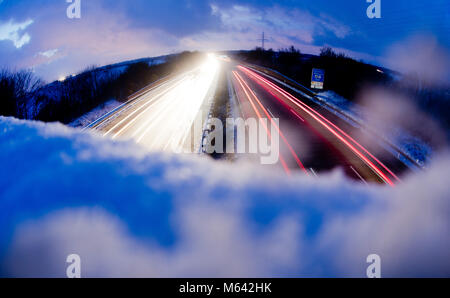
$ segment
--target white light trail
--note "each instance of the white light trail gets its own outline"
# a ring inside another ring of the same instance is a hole
[[[177,151],[181,149],[190,133],[195,120],[209,96],[217,79],[220,64],[217,59],[213,54],[209,54],[204,64],[195,70],[188,73],[180,80],[173,84],[169,84],[164,88],[158,88],[157,92],[144,95],[147,98],[145,103],[138,107],[112,126],[104,135],[112,134],[114,138],[118,137],[123,138],[130,138],[141,144],[151,150],[172,150]]]

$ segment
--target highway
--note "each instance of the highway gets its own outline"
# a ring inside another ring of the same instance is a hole
[[[267,124],[274,128],[279,136],[279,159],[276,165],[290,175],[296,171],[315,176],[339,168],[348,176],[363,183],[382,183],[393,186],[401,181],[398,175],[407,168],[390,153],[371,140],[358,138],[361,134],[343,120],[301,94],[297,94],[279,83],[276,79],[255,69],[229,61],[225,62],[209,55],[204,64],[190,71],[166,78],[131,97],[129,101],[114,111],[92,124],[89,128],[106,137],[124,140],[132,140],[150,150],[169,151],[180,153],[202,153],[205,124],[212,105],[220,71],[228,72],[230,88],[235,95],[239,118],[248,119],[252,118],[264,125],[268,139],[272,136]],[[240,163],[238,157],[235,162]]]
[[[203,121],[205,111],[209,110],[211,95],[214,91],[217,78],[218,62],[213,58],[209,58],[206,62],[199,67],[185,73],[172,77],[161,82],[131,99],[116,111],[107,117],[96,123],[90,128],[106,137],[114,139],[133,140],[151,151],[194,152],[198,151],[201,144],[201,135],[194,135],[193,130],[194,123]]]
[[[392,154],[377,146],[377,142],[361,143],[351,136],[355,134],[344,121],[314,103],[306,97],[296,96],[275,83],[274,79],[255,70],[241,65],[236,65],[232,71],[233,85],[241,109],[245,118],[254,117],[272,119],[279,118],[280,148],[280,164],[288,174],[295,170],[299,170],[311,175],[316,175],[337,168],[341,168],[347,176],[366,183],[370,182],[383,183],[393,186],[401,180],[394,172],[403,171],[405,167],[401,162],[392,157]],[[373,152],[377,152],[376,156]]]

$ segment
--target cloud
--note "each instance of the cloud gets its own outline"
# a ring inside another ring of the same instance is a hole
[[[352,30],[346,25],[323,13],[318,16],[314,15],[307,10],[303,10],[296,8],[288,8],[280,6],[267,6],[237,5],[214,3],[211,7],[211,14],[220,18],[220,28],[216,30],[207,30],[180,38],[180,48],[207,50],[227,50],[250,49],[260,45],[259,39],[264,31],[268,40],[266,46],[276,49],[288,47],[294,45],[306,53],[318,54],[322,45],[316,45],[316,39],[320,37],[320,39],[331,35],[338,39],[347,38],[352,35]],[[368,57],[359,53],[351,52],[359,58]]]
[[[24,22],[20,23],[16,23],[12,20],[8,21],[8,22],[0,24],[0,41],[4,40],[8,40],[12,42],[16,48],[20,49],[25,45],[29,43],[32,37],[27,33],[23,33],[24,30],[28,28],[32,23],[33,25],[33,20],[28,20]]]
[[[382,257],[382,275],[386,277],[419,276],[448,276],[450,272],[450,195],[446,180],[450,159],[449,153],[441,156],[425,171],[405,178],[403,183],[394,188],[375,186],[367,187],[348,180],[339,171],[317,179],[299,174],[289,178],[251,166],[228,165],[192,156],[177,156],[146,152],[135,144],[124,142],[115,142],[59,125],[20,121],[9,118],[0,118],[0,163],[2,167],[0,174],[0,211],[2,222],[0,230],[0,275],[5,276],[64,276],[67,254],[78,253],[82,259],[82,275],[86,277],[216,277],[232,276],[255,277],[318,277],[365,276],[367,255],[377,253]]]
[[[32,13],[25,10],[24,15],[34,15],[36,19],[28,34],[33,36],[32,42],[20,52],[16,51],[7,52],[8,59],[0,59],[3,67],[24,68],[32,68],[39,75],[50,81],[62,76],[79,72],[90,65],[103,65],[136,58],[155,56],[169,52],[174,52],[170,48],[178,43],[174,37],[155,27],[151,28],[137,27],[132,24],[132,19],[125,15],[123,11],[108,9],[100,2],[83,2],[82,10],[90,13],[84,13],[82,18],[78,20],[67,19],[65,12],[66,5],[64,1],[59,4],[50,3],[37,9],[35,2],[29,4],[26,9],[35,8]],[[44,57],[41,53],[50,54],[49,49],[58,49],[57,55],[50,57]]]
[[[214,14],[220,16],[223,25],[226,30],[237,32],[250,32],[253,34],[252,41],[263,31],[267,31],[274,44],[286,45],[286,41],[293,43],[298,43],[300,42],[309,44],[313,43],[316,35],[323,35],[329,33],[333,34],[339,38],[344,38],[349,35],[351,31],[349,27],[335,20],[326,14],[322,14],[318,17],[313,15],[307,11],[298,9],[288,9],[277,6],[262,8],[236,5],[226,8],[215,5],[211,7]]]
[[[47,58],[50,58],[54,56],[59,50],[57,49],[51,49],[53,50],[48,50],[43,52],[39,52],[39,55],[43,56]]]
[[[167,0],[163,1],[135,0],[131,6],[128,1],[120,0],[102,6],[103,9],[115,15],[121,15],[126,17],[131,27],[137,29],[157,29],[163,31],[167,34],[178,39],[190,35],[205,31],[218,30],[219,20],[214,14],[211,14],[210,0],[198,0],[194,1],[190,0]]]

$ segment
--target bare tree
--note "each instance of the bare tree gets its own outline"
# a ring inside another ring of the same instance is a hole
[[[43,86],[43,81],[36,77],[33,72],[25,70],[16,72],[12,72],[5,69],[0,71],[0,114],[6,116],[13,116],[21,118],[26,118],[27,114],[26,112],[34,93]]]

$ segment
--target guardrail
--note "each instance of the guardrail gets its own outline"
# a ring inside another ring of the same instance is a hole
[[[122,108],[138,98],[139,97],[148,92],[152,90],[155,86],[155,85],[160,84],[160,82],[172,76],[168,75],[146,86],[127,97],[127,100],[122,104],[111,111],[107,113],[93,122],[89,124],[83,128],[83,131],[91,128],[100,123],[107,118],[118,111]]]

